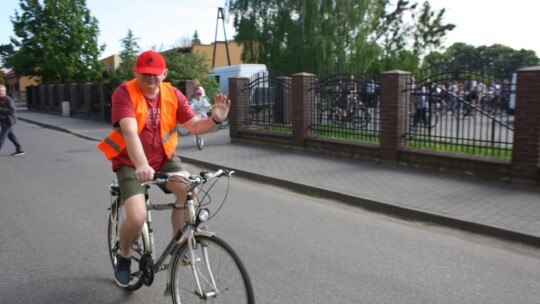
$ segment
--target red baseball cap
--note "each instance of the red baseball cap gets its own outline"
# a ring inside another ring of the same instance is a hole
[[[151,51],[146,51],[141,54],[137,59],[135,68],[135,72],[139,74],[144,74],[161,75],[166,68],[165,60],[162,55],[154,51],[150,50]]]

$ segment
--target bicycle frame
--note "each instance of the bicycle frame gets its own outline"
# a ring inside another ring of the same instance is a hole
[[[213,236],[215,233],[200,230],[195,207],[194,192],[196,185],[188,185],[187,196],[185,205],[180,208],[173,203],[165,204],[152,204],[148,196],[146,200],[147,216],[147,227],[149,228],[142,231],[148,233],[149,247],[152,252],[148,252],[152,259],[152,264],[154,273],[167,269],[168,271],[166,289],[165,293],[169,293],[171,288],[170,273],[172,268],[165,264],[167,257],[171,255],[173,251],[187,241],[188,251],[191,257],[193,254],[193,241],[195,236],[200,235]],[[152,224],[152,210],[159,210],[176,209],[188,209],[188,219],[184,225],[178,230],[158,259],[156,261],[156,254]],[[204,263],[210,276],[210,280],[214,291],[210,293],[204,293],[198,274],[197,266],[193,264],[191,266],[193,277],[196,283],[198,293],[207,297],[214,296],[219,293],[209,263]],[[208,255],[206,250],[204,250],[203,259],[209,261]]]
[[[190,220],[189,223],[185,223],[175,234],[163,252],[156,261],[156,252],[152,224],[152,210],[164,210],[178,208],[173,204],[152,204],[149,199],[146,200],[147,214],[148,238],[150,243],[151,252],[147,252],[152,256],[154,272],[157,272],[166,269],[165,261],[168,255],[170,255],[176,247],[186,241],[191,233],[191,237],[197,234],[193,233],[193,231],[198,229],[198,227],[194,226],[195,222],[195,209],[192,191],[191,189],[188,193],[186,203],[188,210]]]

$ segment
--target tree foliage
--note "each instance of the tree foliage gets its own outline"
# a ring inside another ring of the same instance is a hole
[[[309,0],[228,0],[229,12],[234,15],[234,23],[237,33],[236,40],[244,45],[243,60],[247,62],[258,62],[267,64],[271,68],[287,73],[293,73],[303,71],[315,73],[338,66],[352,65],[364,70],[371,66],[377,69],[395,68],[398,63],[406,68],[419,63],[422,55],[429,50],[438,48],[444,35],[455,27],[451,24],[444,24],[444,10],[433,11],[427,1],[421,6],[415,1],[399,0],[394,7],[391,0]]]
[[[191,40],[191,43],[192,45],[197,44],[201,44],[201,41],[199,35],[197,31],[195,31]]]
[[[91,16],[84,0],[20,0],[20,11],[16,11],[11,20],[13,24],[15,37],[10,38],[15,50],[11,55],[5,57],[6,64],[14,69],[18,75],[37,77],[40,82],[45,84],[54,83],[91,82],[101,79],[103,67],[98,58],[105,46],[98,47],[97,38],[99,32],[97,19]]]
[[[511,74],[521,68],[540,65],[540,60],[533,50],[515,50],[507,46],[499,44],[494,44],[490,46],[482,46],[476,47],[463,43],[455,43],[443,52],[434,52],[425,57],[424,64],[425,68],[444,65],[457,69],[467,69],[479,72],[492,74],[498,80],[509,79]]]
[[[367,38],[372,30],[372,26],[384,6],[381,1],[357,0],[336,0],[332,1],[320,0],[307,1],[303,0],[230,0],[228,4],[230,12],[234,15],[234,23],[237,33],[235,40],[243,44],[244,48],[243,60],[247,62],[259,62],[267,64],[271,68],[287,73],[291,73],[303,71],[315,73],[335,65],[344,65],[353,62],[359,65],[369,64],[376,56],[378,49],[377,45]]]
[[[213,96],[217,91],[219,87],[218,83],[213,79],[208,78],[211,68],[208,63],[207,56],[201,53],[184,53],[177,50],[179,49],[174,49],[162,53],[166,61],[168,72],[167,79],[164,81],[168,81],[178,87],[181,81],[198,79],[206,92],[207,96]]]
[[[111,72],[108,81],[116,84],[120,82],[125,81],[132,79],[134,75],[133,70],[137,57],[141,52],[140,46],[138,45],[137,40],[140,38],[135,37],[131,29],[128,29],[127,36],[120,40],[121,42],[121,50],[119,55],[121,62],[115,70]]]

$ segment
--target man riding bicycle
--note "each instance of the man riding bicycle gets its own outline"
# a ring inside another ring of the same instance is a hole
[[[152,180],[155,172],[180,172],[186,176],[190,175],[183,167],[180,159],[176,154],[176,147],[178,143],[176,128],[178,123],[182,124],[193,134],[206,133],[216,128],[227,116],[230,106],[230,101],[225,95],[217,94],[214,98],[214,103],[211,109],[211,118],[200,118],[195,115],[184,95],[169,83],[163,82],[168,72],[164,58],[159,53],[152,51],[145,51],[137,59],[134,71],[134,79],[119,86],[112,95],[112,122],[115,129],[97,146],[112,163],[112,167],[117,176],[126,213],[126,219],[120,227],[120,250],[115,271],[115,280],[119,286],[126,287],[130,282],[131,247],[138,237],[146,219],[145,190],[141,183]],[[182,183],[167,182],[161,189],[167,193],[174,193],[176,197],[176,204],[184,204],[186,197],[186,186]],[[173,233],[179,229],[184,222],[183,210],[173,209],[171,216]]]

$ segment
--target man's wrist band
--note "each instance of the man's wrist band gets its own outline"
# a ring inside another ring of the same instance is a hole
[[[221,122],[216,121],[214,117],[212,116],[211,118],[213,122],[217,125],[221,125],[223,123]]]

